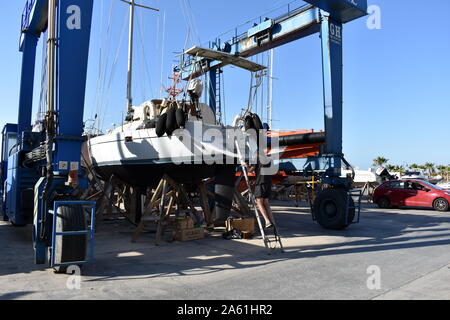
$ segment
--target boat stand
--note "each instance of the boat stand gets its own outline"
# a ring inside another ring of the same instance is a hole
[[[210,223],[211,217],[205,190],[204,184],[199,184],[200,195],[202,202],[203,215],[197,210],[193,201],[186,190],[184,185],[178,183],[168,175],[164,175],[144,208],[141,219],[137,226],[132,238],[132,242],[136,242],[143,231],[147,221],[151,221],[157,224],[155,245],[159,245],[163,234],[169,224],[168,218],[171,214],[182,211],[188,211],[188,213],[194,220],[196,224]]]
[[[213,178],[194,184],[181,184],[165,174],[154,190],[149,190],[144,194],[137,189],[124,183],[114,175],[106,182],[100,182],[92,176],[90,180],[91,184],[84,197],[85,201],[96,201],[97,205],[96,216],[96,231],[100,221],[107,219],[125,218],[136,226],[131,241],[135,243],[151,223],[156,224],[156,231],[155,244],[159,245],[165,232],[170,230],[169,217],[173,214],[189,214],[197,225],[203,225],[209,231],[214,231],[213,211],[210,206],[210,201],[216,198],[215,193],[207,188],[208,184],[213,183]],[[256,217],[248,199],[238,190],[239,180],[234,192],[231,214],[234,218]]]

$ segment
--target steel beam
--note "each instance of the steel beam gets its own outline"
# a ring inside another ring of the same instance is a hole
[[[21,27],[20,47],[20,51],[24,51],[23,50],[24,39],[26,34],[32,34],[39,37],[40,34],[45,30],[47,26],[48,12],[48,0],[27,0],[22,16]]]
[[[329,13],[331,18],[336,21],[341,23],[345,23],[359,18],[366,15],[367,9],[367,0],[304,0],[307,2]]]
[[[28,33],[24,34],[22,46],[23,50],[22,59],[22,65],[20,85],[19,98],[18,123],[18,138],[20,141],[22,132],[31,130],[32,108],[34,85],[35,66],[36,58],[36,49],[38,40],[38,36]]]
[[[264,29],[264,32],[268,32],[267,37],[262,39],[254,35],[249,37],[246,35],[232,39],[228,42],[231,46],[230,54],[237,55],[243,57],[249,57],[288,43],[308,36],[312,34],[320,32],[320,24],[319,9],[310,6],[281,19],[277,20],[270,29]],[[186,66],[183,75],[183,79],[188,79],[191,77],[198,77],[212,69],[219,69],[228,64],[224,62],[214,60],[210,62],[208,67],[197,71],[191,76],[195,63]]]
[[[342,151],[342,134],[343,112],[343,68],[342,45],[343,33],[342,24],[333,20],[326,11],[322,11],[321,35],[323,78],[324,114],[325,122],[326,141],[324,153],[330,156],[332,163],[331,170],[328,175],[335,176],[340,176]]]
[[[93,5],[93,0],[79,0],[75,2],[70,0],[59,0],[58,11],[58,20],[57,75],[57,100],[56,107],[58,121],[57,126],[56,151],[54,157],[54,169],[65,175],[71,170],[79,170],[83,127],[83,117],[86,83]]]

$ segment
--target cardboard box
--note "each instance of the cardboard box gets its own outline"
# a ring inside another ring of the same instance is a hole
[[[226,220],[226,230],[229,231],[236,229],[242,232],[245,231],[253,233],[255,229],[255,219],[253,218],[243,218],[235,219],[231,218]]]
[[[175,222],[175,229],[180,230],[192,229],[194,228],[194,224],[193,220],[189,217],[187,217],[183,219],[176,219]]]
[[[183,241],[181,242],[196,240],[205,238],[204,237],[204,228],[193,228],[189,229],[177,230],[175,233],[174,239],[177,241]]]

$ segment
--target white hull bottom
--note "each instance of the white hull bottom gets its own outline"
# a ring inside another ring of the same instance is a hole
[[[106,180],[112,175],[131,185],[140,186],[155,186],[165,173],[181,182],[196,182],[209,177],[215,177],[218,172],[230,167],[235,168],[240,161],[233,144],[227,146],[226,141],[234,131],[230,126],[227,131],[221,126],[205,124],[200,121],[188,121],[184,131],[177,131],[170,137],[166,136],[158,137],[153,129],[138,129],[142,122],[136,121],[117,129],[111,133],[93,138],[88,140],[89,159],[99,175]],[[247,147],[244,155],[247,160],[256,152],[256,141],[249,142],[249,137],[242,135],[240,139],[240,145]]]

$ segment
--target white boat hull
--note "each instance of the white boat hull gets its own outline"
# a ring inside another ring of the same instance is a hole
[[[188,121],[184,131],[176,131],[170,138],[166,135],[158,138],[154,128],[146,129],[137,129],[142,122],[135,122],[117,129],[111,133],[88,139],[87,146],[89,153],[88,158],[99,175],[106,180],[112,175],[131,185],[142,186],[154,186],[161,179],[162,175],[167,174],[173,178],[182,182],[196,182],[216,175],[218,170],[231,167],[235,168],[239,161],[233,144],[227,146],[226,137],[219,139],[211,138],[211,134],[217,133],[225,134],[225,128],[217,125],[204,124],[200,121]],[[248,136],[241,136],[241,142],[248,147],[244,155],[247,160],[256,152],[256,142],[250,142]]]

